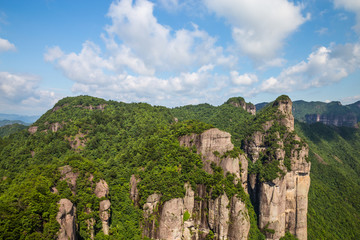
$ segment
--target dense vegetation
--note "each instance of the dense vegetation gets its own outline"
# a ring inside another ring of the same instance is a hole
[[[5,137],[10,135],[11,134],[15,133],[24,129],[27,129],[27,126],[21,124],[15,123],[14,124],[6,125],[0,127],[0,137]]]
[[[231,132],[236,154],[240,152],[246,138],[255,131],[261,131],[264,122],[281,118],[273,106],[279,101],[287,100],[287,96],[282,96],[254,116],[242,109],[227,103],[217,107],[206,104],[169,109],[142,103],[129,104],[85,96],[62,99],[33,125],[38,127],[34,135],[25,129],[0,139],[0,239],[54,239],[59,227],[56,218],[59,198],[67,198],[77,205],[79,229],[79,239],[85,239],[89,237],[83,220],[92,217],[98,221],[95,227],[96,239],[141,239],[140,223],[142,219],[142,214],[139,208],[135,207],[129,196],[129,179],[133,173],[143,180],[138,184],[141,206],[149,195],[155,192],[162,193],[161,202],[185,195],[184,183],[189,182],[194,189],[199,182],[208,185],[213,198],[225,192],[230,196],[236,195],[244,201],[248,207],[251,221],[250,239],[264,239],[263,235],[257,227],[254,209],[240,184],[233,184],[234,175],[223,176],[222,168],[212,165],[214,174],[209,174],[202,170],[202,160],[195,150],[181,147],[177,137],[192,133],[200,133],[210,128],[214,127]],[[312,161],[311,184],[309,196],[309,239],[355,239],[360,236],[359,228],[360,162],[359,156],[360,142],[360,130],[344,128],[330,128],[320,124],[310,125],[296,123],[296,132],[306,139],[310,147],[310,160]],[[98,214],[99,199],[93,194],[94,184],[88,181],[90,174],[94,176],[94,183],[104,178],[110,187],[111,211],[111,221],[110,236],[103,236]],[[249,171],[258,171],[267,182],[281,174],[275,162],[271,160],[271,146],[278,137],[286,138],[292,144],[290,135],[283,136],[284,128],[275,124],[268,133],[269,152],[262,159],[260,166],[249,166]],[[61,176],[59,168],[69,164],[79,175],[75,197]],[[55,186],[60,193],[54,194],[49,190]],[[88,207],[93,210],[90,215],[85,212]],[[291,235],[287,234],[283,239],[294,239]],[[241,97],[234,100],[242,101]]]
[[[297,122],[296,126],[296,130],[301,137],[305,138],[310,147],[310,151],[309,156],[312,163],[311,172],[311,182],[309,194],[308,227],[308,239],[359,239],[360,233],[360,174],[360,130],[358,129],[343,127],[339,128],[316,124],[309,125]]]
[[[32,134],[25,130],[0,140],[0,239],[53,239],[60,226],[55,219],[57,211],[57,202],[62,198],[67,198],[77,205],[77,221],[79,225],[79,239],[85,239],[89,237],[83,220],[93,217],[98,220],[98,207],[99,200],[93,195],[94,187],[87,179],[91,173],[95,178],[95,182],[102,178],[106,180],[110,187],[110,195],[112,206],[112,221],[110,239],[141,239],[140,223],[142,215],[139,209],[134,207],[129,197],[129,180],[132,173],[142,179],[139,185],[140,207],[149,195],[157,191],[162,194],[161,202],[178,197],[183,197],[185,193],[184,183],[189,182],[195,190],[197,184],[201,183],[210,186],[206,189],[213,192],[213,198],[225,192],[230,196],[237,195],[247,203],[252,219],[251,235],[254,240],[262,236],[256,225],[256,217],[249,200],[240,184],[233,185],[233,175],[223,176],[222,170],[213,165],[214,174],[209,174],[202,170],[202,161],[195,149],[188,149],[180,146],[177,138],[190,133],[200,133],[214,126],[194,120],[176,122],[169,109],[162,107],[155,107],[142,103],[127,104],[103,100],[86,96],[63,99],[32,125],[37,127],[37,131]],[[77,181],[76,196],[72,194],[65,181],[61,179],[59,168],[69,164],[80,176]],[[102,234],[98,221],[95,230],[97,239],[108,238]],[[50,189],[55,186],[58,190],[58,194],[51,193]],[[86,214],[87,207],[94,211],[90,216]]]

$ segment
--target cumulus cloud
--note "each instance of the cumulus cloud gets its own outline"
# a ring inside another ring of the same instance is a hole
[[[104,83],[107,79],[104,73],[104,70],[110,70],[114,68],[109,62],[101,57],[101,51],[99,47],[95,44],[87,40],[83,45],[82,51],[78,54],[74,53],[67,54],[63,54],[59,47],[50,48],[44,55],[45,60],[55,62],[57,63],[57,67],[61,69],[66,77],[73,80],[78,82],[89,83]]]
[[[356,20],[357,22],[355,26],[354,25],[354,29],[359,35],[360,33],[360,1],[356,0],[334,0],[334,4],[336,8],[343,8],[348,11],[353,12],[356,14]]]
[[[12,50],[16,50],[15,45],[11,43],[7,40],[2,38],[0,38],[0,52],[3,52]]]
[[[216,46],[216,39],[212,37],[206,32],[201,30],[194,24],[191,29],[183,29],[173,30],[166,26],[160,24],[154,16],[153,11],[154,4],[146,0],[122,0],[113,2],[109,9],[108,15],[112,21],[111,25],[106,26],[106,34],[101,34],[105,47],[105,52],[101,50],[99,46],[90,41],[84,43],[80,52],[65,53],[57,46],[47,49],[44,55],[45,61],[51,62],[68,78],[75,82],[71,91],[75,93],[83,93],[125,101],[140,101],[149,100],[153,103],[169,103],[168,99],[176,97],[176,105],[180,99],[187,99],[204,97],[204,93],[218,90],[228,78],[222,78],[214,73],[216,68],[231,68],[237,61],[237,57],[225,55],[221,47]]]
[[[274,57],[278,51],[284,45],[284,40],[309,18],[309,16],[304,17],[301,13],[302,7],[286,0],[207,0],[203,0],[207,7],[218,15],[227,19],[232,26],[232,34],[233,38],[242,52],[254,59],[258,61],[263,59],[268,60]]]
[[[230,72],[231,80],[232,82],[237,85],[250,85],[258,81],[258,79],[256,75],[254,74],[248,74],[238,75],[240,74],[236,71],[232,71]]]
[[[50,62],[55,61],[57,59],[61,58],[64,54],[60,48],[61,47],[56,46],[55,47],[49,48],[48,47],[47,51],[44,55],[44,60]]]
[[[136,1],[130,0],[122,0],[111,4],[108,14],[112,21],[112,25],[106,27],[107,32],[111,37],[116,36],[122,41],[124,45],[131,49],[134,55],[143,60],[146,65],[159,71],[169,71],[176,70],[181,71],[188,70],[194,66],[198,67],[220,58],[223,64],[232,64],[233,58],[224,61],[223,48],[215,45],[216,39],[208,35],[205,31],[199,30],[197,26],[193,24],[193,29],[180,29],[175,31],[166,26],[159,24],[153,13],[154,4],[146,0],[140,0]]]
[[[154,104],[164,104],[165,101],[167,106],[178,105],[180,100],[184,103],[189,103],[190,99],[195,98],[191,101],[196,101],[197,98],[202,97],[202,98],[208,93],[216,90],[208,86],[216,87],[215,78],[210,74],[213,68],[211,65],[206,65],[193,72],[181,72],[178,76],[166,78],[162,78],[153,76],[135,76],[130,74],[108,75],[106,84],[92,83],[93,84],[76,82],[72,89],[73,92],[81,94],[94,94],[98,96],[115,99],[123,101],[144,101],[151,102]]]
[[[307,89],[311,87],[319,87],[331,84],[339,81],[346,77],[351,73],[358,69],[360,65],[360,44],[347,44],[345,45],[341,45],[333,46],[328,48],[324,47],[320,47],[315,51],[309,55],[307,61],[303,61],[282,71],[278,77],[271,77],[263,82],[258,92],[272,92],[274,93],[289,92],[296,90]]]
[[[9,113],[9,109],[16,109],[16,111],[28,111],[30,108],[32,112],[23,112],[29,114],[36,114],[41,113],[47,108],[51,107],[55,102],[58,98],[54,92],[50,91],[46,91],[39,89],[39,85],[40,81],[39,77],[31,75],[23,74],[15,74],[7,72],[0,72],[0,109],[6,109]]]

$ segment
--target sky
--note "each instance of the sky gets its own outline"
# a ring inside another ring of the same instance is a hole
[[[279,95],[286,94],[293,100],[318,101],[341,101],[344,105],[360,100],[360,0],[305,0],[301,1],[283,0],[93,0],[0,0],[0,112],[9,114],[40,115],[49,109],[60,99],[67,96],[88,95],[124,102],[142,102],[170,107],[204,103],[220,105],[231,97],[243,96],[247,102],[257,103],[273,101]]]

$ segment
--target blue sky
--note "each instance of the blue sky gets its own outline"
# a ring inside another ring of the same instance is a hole
[[[280,0],[116,0],[75,0],[0,0],[0,112],[35,115],[43,113],[63,97],[83,94],[125,102],[147,102],[154,105],[162,105],[170,107],[207,102],[214,105],[223,104],[229,97],[240,96],[254,103],[271,101],[281,94],[288,94],[293,100],[320,101],[340,101],[345,105],[360,100],[360,0],[306,0],[302,1]]]

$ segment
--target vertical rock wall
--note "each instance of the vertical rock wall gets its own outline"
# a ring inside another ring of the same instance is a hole
[[[59,210],[56,218],[60,225],[60,229],[58,233],[58,239],[76,239],[77,229],[78,228],[75,223],[76,217],[76,209],[74,204],[70,200],[66,199],[62,199],[58,202]],[[66,181],[73,194],[76,195],[76,183],[79,176],[79,173],[73,171],[72,167],[68,165],[59,168],[61,175],[61,181]],[[105,235],[109,235],[110,211],[111,202],[107,199],[103,199],[105,200],[100,201],[99,208],[99,216],[102,222],[102,229]],[[106,182],[101,179],[95,186],[94,194],[99,198],[109,198],[109,188]],[[90,218],[85,221],[90,239],[94,239],[95,235],[94,226],[96,222],[94,218]],[[93,209],[87,208],[83,209],[78,209],[78,211],[83,211],[87,214],[91,214],[92,210]],[[87,180],[93,185],[94,176],[91,173],[90,176]],[[53,192],[58,194],[57,188],[53,187]]]
[[[278,143],[279,147],[276,151],[276,158],[280,163],[279,167],[285,174],[277,178],[270,182],[261,182],[257,175],[253,174],[249,176],[249,191],[254,205],[258,207],[257,211],[259,216],[259,228],[265,232],[267,239],[280,239],[288,231],[293,234],[301,240],[307,240],[307,218],[308,192],[310,184],[310,162],[306,161],[308,154],[308,146],[298,144],[301,140],[296,134],[291,141],[295,142],[292,146],[290,157],[291,165],[291,171],[287,170],[284,164],[285,153],[284,146],[284,139],[280,139]],[[274,120],[263,124],[264,131],[260,132],[255,132],[246,145],[245,149],[247,154],[254,163],[259,160],[259,154],[266,154],[266,150],[269,146],[266,145],[265,140],[269,130],[274,123]],[[292,103],[290,99],[289,100],[275,101],[274,106],[278,108],[278,112],[282,116],[277,120],[280,125],[285,126],[287,130],[284,137],[290,135],[294,130],[294,118],[291,111],[292,107]]]
[[[247,239],[250,227],[250,221],[247,209],[243,202],[234,195],[230,200],[225,193],[214,199],[208,199],[205,185],[198,185],[194,191],[188,183],[184,187],[186,191],[184,198],[178,198],[169,200],[160,205],[160,195],[156,194],[150,195],[143,207],[144,213],[144,218],[143,235],[155,239],[164,239],[168,240],[173,239],[204,239],[213,232],[215,239],[241,240]],[[232,143],[230,134],[216,129],[210,129],[201,134],[194,134],[190,136],[184,136],[179,139],[181,145],[189,147],[195,145],[199,153],[201,153],[205,171],[212,174],[211,163],[214,163],[222,168],[225,174],[228,172],[234,174],[236,183],[240,181],[244,187],[246,185],[247,173],[247,160],[245,156],[240,156],[236,158],[226,157],[221,158],[227,151],[231,151],[234,147]],[[135,200],[137,180],[132,177],[130,182],[131,194]],[[242,170],[244,166],[246,169]]]
[[[234,149],[230,134],[214,128],[206,131],[201,134],[194,134],[180,137],[179,141],[181,145],[188,147],[195,146],[203,161],[205,171],[212,174],[211,162],[223,169],[224,174],[231,173],[235,175],[234,183],[240,182],[251,198],[257,215],[259,228],[266,235],[266,239],[272,239],[277,240],[284,236],[287,231],[291,233],[301,240],[307,240],[307,222],[308,192],[310,184],[310,162],[307,163],[308,147],[294,132],[294,118],[292,114],[292,103],[290,99],[275,101],[273,106],[277,109],[276,118],[262,124],[263,130],[255,132],[244,142],[244,149],[246,153],[235,158],[229,157],[222,157],[227,152]],[[250,226],[250,221],[246,204],[235,196],[229,199],[225,193],[214,199],[208,199],[205,185],[199,185],[193,190],[189,184],[185,184],[186,193],[184,198],[176,198],[161,204],[159,194],[154,194],[149,197],[143,207],[144,211],[144,218],[143,235],[153,239],[204,239],[213,234],[215,239],[226,239],[233,240],[248,239]],[[270,134],[274,134],[272,127],[272,126],[285,126],[285,133],[275,132],[276,148],[272,153],[271,159],[279,162],[279,176],[271,181],[260,179],[257,173],[248,174],[248,158],[254,163],[267,154],[271,143],[267,142]],[[131,181],[131,197],[135,203],[139,200],[136,186],[139,180],[132,176]]]
[[[60,229],[58,233],[58,240],[72,240],[76,239],[76,227],[75,223],[76,215],[76,209],[71,201],[67,199],[62,199],[58,202],[59,206],[59,211],[56,217],[57,222],[60,224]]]

